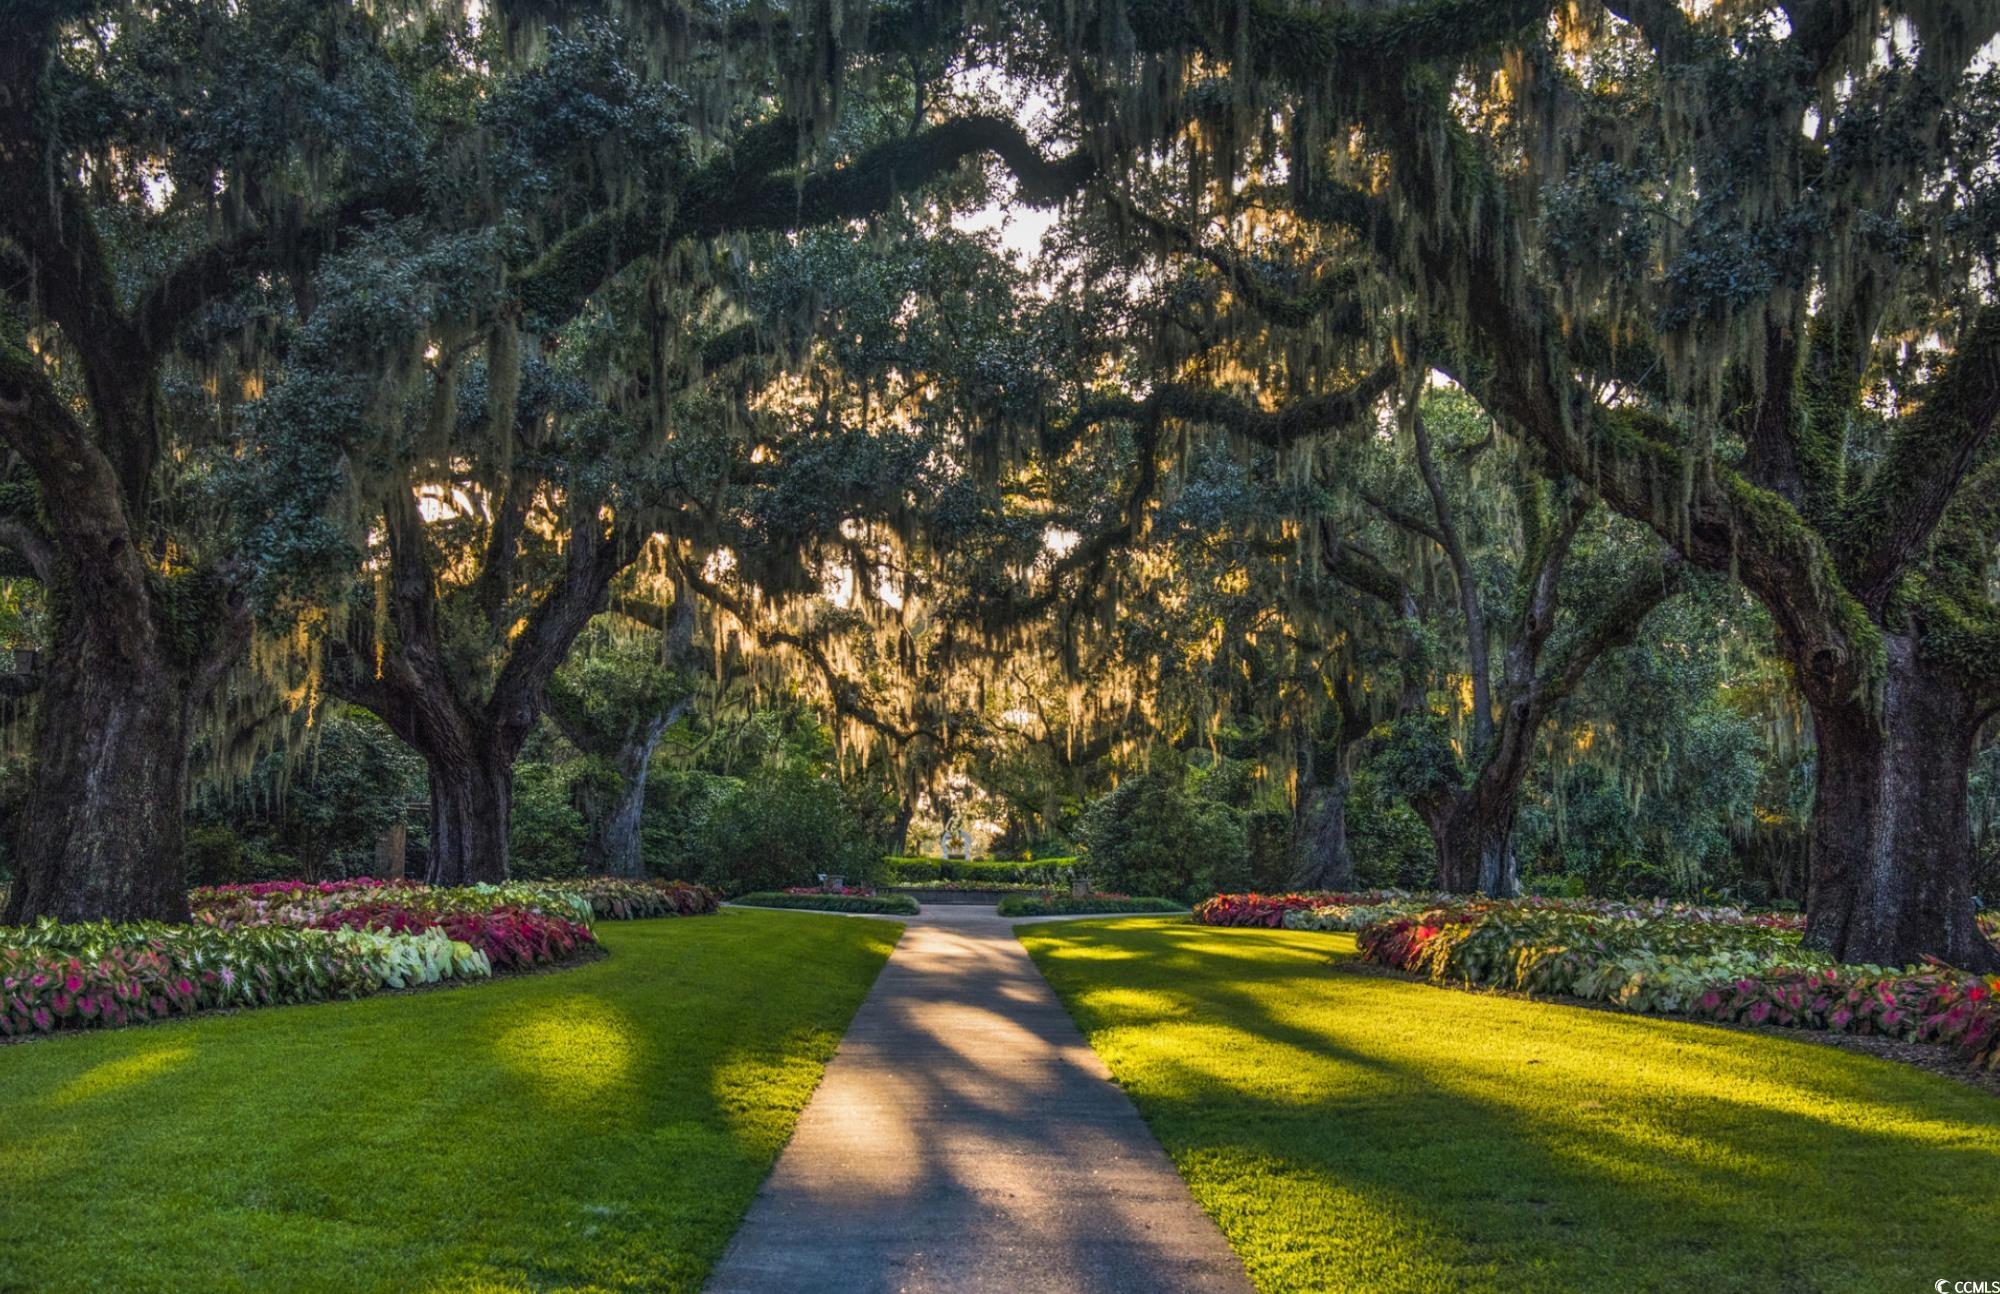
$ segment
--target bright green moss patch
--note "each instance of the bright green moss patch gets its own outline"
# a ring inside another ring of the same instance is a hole
[[[0,1175],[10,1204],[0,1211],[0,1290],[409,1291],[695,1290],[722,1251],[901,930],[891,922],[809,922],[774,913],[729,912],[712,919],[602,923],[598,932],[611,957],[577,969],[446,991],[263,1011],[0,1047]]]
[[[2000,1100],[1914,1068],[1810,1043],[1670,1021],[1435,988],[1360,967],[1351,935],[1200,927],[1163,919],[1025,926],[1019,936],[1265,1291],[1713,1291],[1927,1289],[1940,1277],[1991,1270],[2000,1186]]]

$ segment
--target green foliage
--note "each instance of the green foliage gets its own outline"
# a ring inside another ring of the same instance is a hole
[[[1182,905],[1166,899],[1093,894],[1081,895],[1052,893],[1035,895],[1012,894],[1002,898],[997,906],[997,915],[1004,917],[1038,917],[1101,914],[1154,913],[1174,913],[1187,911]]]
[[[1428,709],[1401,717],[1375,734],[1381,746],[1370,764],[1388,792],[1410,801],[1459,786],[1465,776],[1446,717]]]
[[[918,901],[906,895],[862,895],[794,893],[779,891],[756,891],[737,896],[731,902],[746,906],[846,913],[898,915],[916,915],[920,910]]]
[[[1248,874],[1248,841],[1242,812],[1203,797],[1188,787],[1185,780],[1160,772],[1131,777],[1086,808],[1079,830],[1086,865],[1096,884],[1118,892],[1163,895],[1189,902],[1223,890],[1241,889]]]
[[[221,823],[193,828],[186,833],[185,846],[188,879],[191,886],[212,886],[239,883],[250,879],[244,842],[232,828]]]
[[[661,767],[649,775],[641,824],[641,850],[645,868],[654,875],[695,880],[703,875],[704,842],[709,839],[709,822],[712,816],[744,787],[744,780],[699,769]]]
[[[390,825],[423,817],[408,806],[423,803],[427,793],[422,760],[367,711],[336,704],[322,710],[314,730],[301,733],[294,728],[286,741],[299,745],[296,751],[281,746],[254,764],[248,778],[235,785],[211,783],[197,789],[190,815],[188,865],[234,868],[234,874],[197,875],[197,884],[304,876],[309,879],[370,875],[375,869],[375,843]],[[233,833],[241,842],[241,856],[233,856],[223,833]]]
[[[870,880],[881,864],[873,843],[851,816],[837,782],[807,773],[788,771],[746,782],[708,813],[693,844],[694,878],[730,895],[812,884],[821,875],[839,875],[851,881]]]
[[[585,838],[585,825],[572,800],[569,778],[562,767],[542,762],[524,762],[516,768],[509,831],[510,875],[524,879],[555,879],[582,876],[584,865],[579,853]]]
[[[1364,888],[1420,889],[1435,883],[1437,869],[1434,843],[1426,826],[1409,804],[1395,794],[1371,765],[1354,774],[1346,804],[1348,840],[1355,867],[1355,884]]]
[[[1055,885],[1066,884],[1078,862],[1077,858],[1057,856],[1023,861],[944,859],[905,857],[891,857],[884,860],[884,884],[913,884],[942,881],[976,883]]]

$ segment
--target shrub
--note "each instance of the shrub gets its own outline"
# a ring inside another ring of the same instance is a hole
[[[648,777],[640,828],[642,863],[652,875],[693,881],[704,879],[703,863],[711,816],[744,787],[742,779],[715,774],[699,769],[660,768]]]
[[[929,892],[968,892],[972,893],[1015,892],[1041,893],[1050,890],[1050,883],[972,880],[938,880],[940,881],[897,882],[896,889]]]
[[[746,906],[811,910],[844,913],[864,913],[902,915],[916,915],[920,909],[916,901],[905,895],[864,895],[762,891],[740,895],[732,901]]]
[[[525,761],[517,766],[509,825],[509,866],[512,875],[529,881],[579,877],[584,869],[581,853],[586,834],[584,822],[574,803],[567,769],[548,763]]]
[[[194,884],[208,886],[240,882],[248,877],[245,846],[241,837],[230,827],[218,824],[192,828],[186,834],[184,848],[187,876]]]
[[[1192,900],[1241,886],[1248,876],[1248,843],[1243,814],[1227,805],[1202,798],[1175,778],[1156,773],[1126,780],[1108,794],[1093,802],[1082,817],[1080,833],[1093,879],[1120,891],[1174,896]]]
[[[1067,885],[1078,863],[1074,856],[1060,856],[1033,860],[975,860],[893,857],[884,860],[885,883],[903,885],[937,882],[958,882],[968,889],[984,885],[1023,884],[1046,888]]]
[[[235,831],[243,843],[242,870],[234,875],[203,872],[193,853],[193,835],[190,831],[190,877],[199,884],[288,875],[335,876],[363,872],[374,866],[375,843],[391,824],[405,822],[408,803],[424,796],[424,761],[371,713],[334,703],[323,708],[308,752],[286,748],[283,735],[277,748],[251,765],[242,795],[211,786],[196,791],[189,809],[194,832],[218,826]]]
[[[1011,917],[1134,913],[1183,913],[1188,911],[1183,905],[1159,898],[1103,894],[1076,895],[1053,893],[1034,895],[1013,894],[1001,899],[997,908],[998,916]]]
[[[871,880],[880,856],[850,814],[837,783],[803,773],[786,773],[744,785],[707,815],[697,848],[699,880],[729,895],[813,883],[821,874]]]
[[[892,856],[884,859],[884,870],[885,884],[906,884],[943,881],[943,868],[947,860],[919,857]]]
[[[1407,802],[1389,790],[1379,775],[1365,767],[1355,773],[1346,803],[1348,844],[1354,861],[1354,883],[1367,888],[1414,888],[1436,883],[1436,848],[1427,827]]]

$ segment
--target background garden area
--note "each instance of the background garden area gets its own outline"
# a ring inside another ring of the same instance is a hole
[[[2000,8],[1986,0],[1299,0],[792,0],[671,0],[17,0],[0,10],[0,1178],[48,1213],[0,1212],[0,1289],[184,1286],[192,1236],[215,1237],[222,1285],[685,1288],[706,1279],[855,1013],[969,951],[1015,978],[960,1021],[1039,1004],[1040,1061],[1076,1057],[1052,984],[1260,1286],[1495,1284],[1510,1269],[1561,1289],[1663,1252],[1658,1285],[1860,1287],[1969,1248],[1923,1206],[1924,1182],[1969,1216],[1992,1194],[1991,1096],[2000,1050]],[[1134,920],[1026,931],[1044,985],[1005,922],[1105,915]],[[1790,1237],[1763,1223],[1791,1184],[1812,1224]],[[403,1193],[354,1185],[402,1146]],[[1590,1049],[1629,1051],[1583,1096]],[[1307,1232],[1343,1209],[1363,1220],[1337,1242]],[[520,1144],[480,1136],[486,1106]]]

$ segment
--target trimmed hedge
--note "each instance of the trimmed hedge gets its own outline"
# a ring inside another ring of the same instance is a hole
[[[943,881],[1026,884],[1044,886],[1066,883],[1078,860],[1073,855],[1021,861],[944,859],[920,857],[890,857],[884,860],[887,873],[885,884],[898,885]]]
[[[1045,893],[1049,887],[1043,883],[970,880],[953,880],[947,881],[897,882],[893,888],[908,891],[945,893],[1005,893],[1009,892],[1030,893]]]
[[[1188,911],[1184,906],[1163,898],[1057,894],[1017,895],[1004,897],[997,906],[997,915],[1008,917],[1141,913],[1179,914]]]
[[[772,891],[744,894],[731,901],[737,905],[846,913],[863,913],[893,915],[916,915],[920,909],[915,899],[902,895],[795,894]]]

